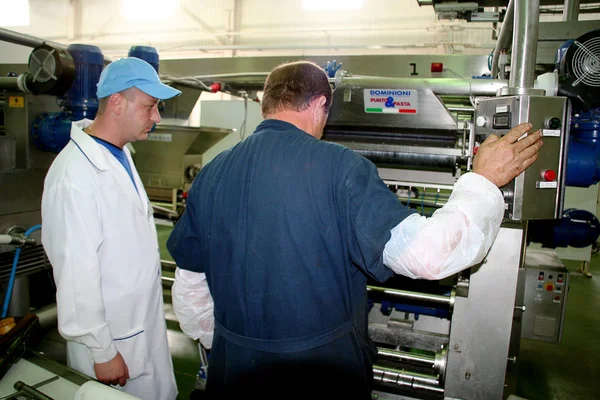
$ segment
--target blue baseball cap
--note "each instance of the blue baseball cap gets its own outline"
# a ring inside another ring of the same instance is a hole
[[[104,98],[118,92],[134,87],[155,98],[161,100],[165,100],[181,94],[180,91],[162,83],[156,71],[150,64],[145,61],[135,57],[127,57],[112,62],[105,67],[102,72],[97,87],[97,96],[99,99]]]

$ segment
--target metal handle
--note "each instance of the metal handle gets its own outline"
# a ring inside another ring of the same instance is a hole
[[[14,388],[26,394],[32,398],[34,399],[43,400],[54,400],[54,399],[39,391],[33,387],[28,385],[21,381],[17,381],[14,385]]]

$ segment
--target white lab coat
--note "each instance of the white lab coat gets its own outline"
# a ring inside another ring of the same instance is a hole
[[[84,120],[72,123],[71,140],[54,161],[45,179],[42,201],[42,242],[52,266],[57,287],[58,332],[67,340],[68,365],[94,378],[93,362],[106,362],[120,352],[128,367],[130,378],[122,390],[145,400],[172,400],[178,397],[166,332],[162,293],[159,249],[152,209],[128,150],[124,149],[132,169],[137,191],[125,169],[112,154],[81,130],[92,122]]]

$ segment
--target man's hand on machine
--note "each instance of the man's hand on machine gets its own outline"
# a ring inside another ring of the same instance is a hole
[[[543,143],[541,139],[542,135],[540,130],[527,134],[532,127],[530,123],[522,123],[514,128],[502,138],[492,134],[481,144],[474,159],[473,166],[473,172],[477,173],[483,176],[499,187],[506,185],[534,162],[537,158],[539,150]]]
[[[97,380],[103,383],[111,385],[117,385],[124,386],[129,376],[128,368],[120,353],[119,353],[112,359],[103,363],[94,363],[94,369]]]

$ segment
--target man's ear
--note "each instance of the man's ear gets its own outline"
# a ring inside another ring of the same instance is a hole
[[[121,115],[123,112],[125,108],[125,104],[126,100],[122,94],[118,93],[113,93],[109,98],[108,102],[111,110],[117,115]]]
[[[310,105],[314,119],[317,120],[319,119],[320,113],[324,108],[324,106],[327,100],[326,100],[325,96],[319,96],[312,101]]]
[[[319,108],[324,108],[325,104],[326,104],[327,100],[325,96],[319,96],[315,101],[317,102],[316,106]]]

